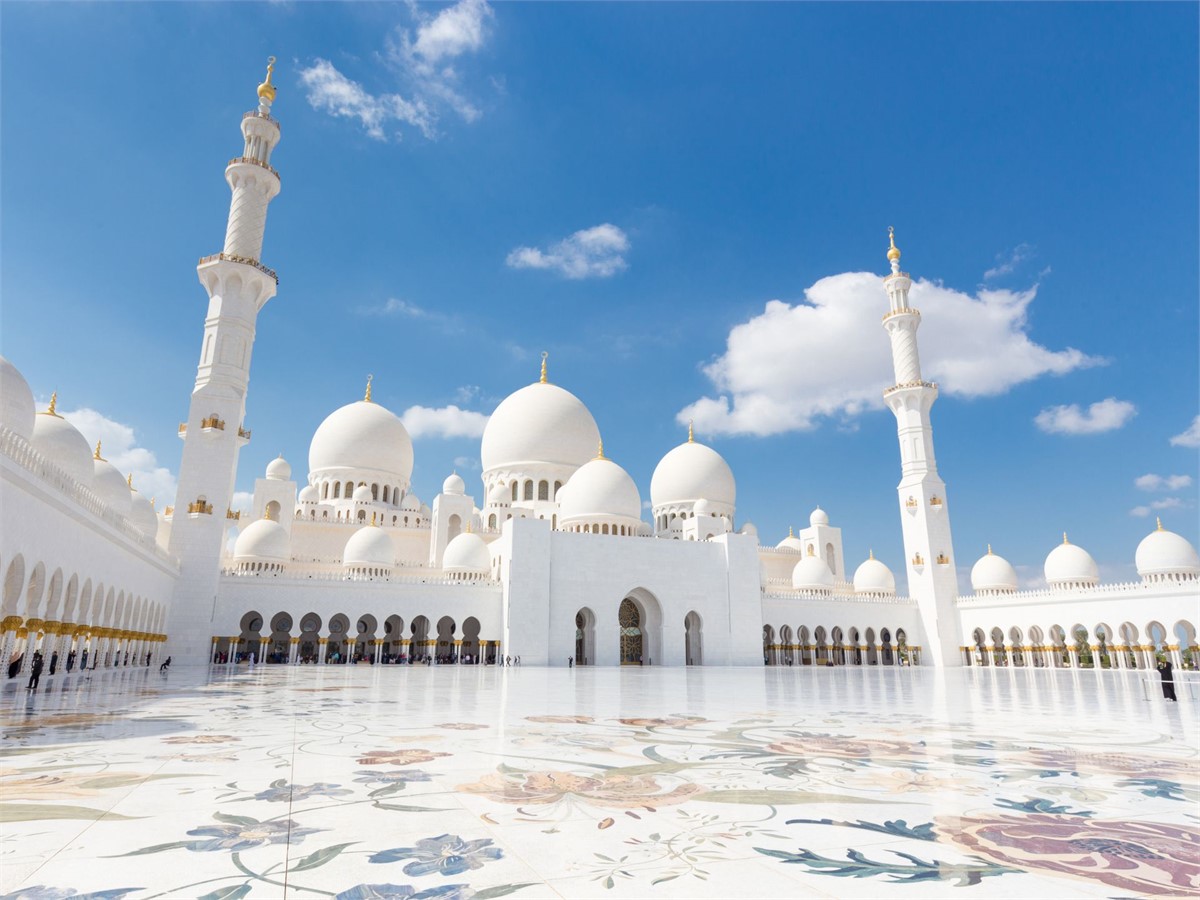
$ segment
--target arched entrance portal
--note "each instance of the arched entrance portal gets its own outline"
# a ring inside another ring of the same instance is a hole
[[[618,617],[620,629],[620,665],[641,665],[643,661],[644,637],[641,627],[641,613],[631,599],[627,598],[622,601],[619,610]]]
[[[661,644],[662,622],[661,609],[655,596],[642,587],[630,592],[620,604],[618,612],[620,665],[651,665],[658,661],[660,665],[663,657]]]
[[[595,614],[587,607],[579,609],[575,617],[575,630],[574,663],[578,666],[595,664]]]
[[[690,611],[685,618],[685,665],[703,665],[702,634],[702,623],[699,615],[694,611]]]

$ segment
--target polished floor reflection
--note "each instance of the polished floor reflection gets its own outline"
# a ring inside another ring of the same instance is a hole
[[[160,673],[144,669],[48,678],[34,695],[10,680],[0,696],[4,743],[0,785],[0,900],[4,898],[307,897],[479,900],[500,897],[1081,897],[1200,896],[1200,688],[1181,682],[1175,704],[1135,673],[1048,670],[855,668],[657,669],[242,667]]]

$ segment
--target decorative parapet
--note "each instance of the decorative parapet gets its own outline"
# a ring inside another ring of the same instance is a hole
[[[251,266],[271,278],[278,284],[279,280],[277,273],[254,258],[223,253],[224,252],[206,256],[199,259],[198,265],[203,265],[212,262],[220,260],[233,262]]]
[[[989,606],[1013,604],[1017,605],[1049,600],[1063,601],[1068,600],[1072,602],[1095,599],[1117,599],[1116,595],[1127,595],[1146,591],[1163,592],[1196,593],[1196,582],[1124,582],[1094,585],[1058,590],[1049,588],[1001,593],[970,594],[958,597],[957,602],[961,606],[982,602]]]
[[[278,128],[280,127],[280,122],[268,114],[255,110],[244,113],[243,119],[254,118],[259,118],[270,122]]]
[[[227,508],[226,517],[227,519],[235,521],[239,521],[241,516],[241,511],[235,511],[230,508]]]
[[[277,178],[281,180],[280,173],[268,164],[254,157],[248,157],[244,156],[234,158],[229,160],[227,167],[237,164],[250,164],[258,166],[267,170]]]
[[[937,384],[920,380],[917,380],[894,385],[884,390],[883,396],[886,397],[895,392],[902,390],[914,388],[937,388]]]
[[[434,574],[392,574],[387,580],[379,579],[378,584],[398,584],[447,585],[468,588],[500,588],[500,582],[492,580],[461,580],[449,576]],[[343,582],[357,586],[361,586],[366,582],[350,573],[338,571],[336,572],[312,572],[305,574],[289,573],[273,577],[269,579],[272,584],[287,582],[300,585],[310,582]],[[255,573],[240,571],[234,568],[226,567],[221,570],[222,577],[255,580]]]
[[[880,603],[898,605],[915,605],[916,601],[910,598],[896,595],[844,593],[836,592],[832,594],[823,592],[794,590],[787,592],[767,590],[762,594],[764,600],[792,601],[805,600],[862,603]]]
[[[249,441],[251,438],[251,430],[240,426],[238,428],[238,437],[244,440]]]
[[[203,500],[198,500],[188,504],[187,511],[189,515],[197,515],[201,514],[210,515],[213,513],[213,505]]]
[[[929,502],[929,506],[939,508],[943,506],[943,500],[935,495],[930,498]]]
[[[225,422],[214,415],[201,420],[200,427],[206,429],[225,430]]]
[[[909,307],[902,309],[891,311],[883,315],[881,321],[885,322],[890,318],[901,315],[911,315],[919,319],[921,315],[918,309]],[[906,277],[908,277],[907,273],[897,273]]]

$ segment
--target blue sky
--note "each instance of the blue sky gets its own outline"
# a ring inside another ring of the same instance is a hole
[[[939,466],[948,483],[959,566],[968,567],[989,542],[1032,579],[1064,530],[1096,556],[1109,578],[1131,576],[1133,550],[1155,517],[1197,544],[1198,278],[1198,13],[1195,4],[495,4],[467,0],[455,6],[376,4],[4,4],[2,12],[0,342],[42,400],[57,388],[62,409],[83,410],[151,489],[170,490],[206,306],[193,270],[197,257],[220,249],[229,199],[222,165],[241,148],[238,126],[271,53],[278,57],[281,194],[272,204],[262,260],[280,272],[281,291],[260,316],[238,486],[243,491],[281,449],[303,477],[310,435],[326,414],[361,395],[366,373],[375,373],[375,398],[396,412],[427,407],[416,443],[415,491],[428,501],[456,465],[479,495],[477,438],[437,432],[474,429],[505,395],[537,378],[538,352],[549,350],[551,378],[589,404],[610,455],[630,471],[648,501],[651,470],[696,416],[699,435],[726,456],[738,479],[738,514],[773,544],[819,502],[845,530],[848,564],[874,552],[901,570],[895,424],[877,398],[891,378],[883,290],[855,273],[886,273],[886,227],[894,224],[925,320],[921,334],[926,373],[943,385],[934,420]]]

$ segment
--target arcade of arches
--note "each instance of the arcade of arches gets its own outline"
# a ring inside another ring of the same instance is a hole
[[[811,630],[806,626],[799,626],[794,632],[790,626],[784,625],[777,630],[771,624],[763,627],[763,644],[764,664],[769,666],[834,665],[881,665],[888,666],[919,665],[921,660],[921,646],[909,646],[904,628],[892,630],[883,627],[877,631],[869,626],[862,632],[854,626],[844,630],[839,626],[828,630],[820,625]]]
[[[1187,620],[1180,620],[1169,629],[1156,620],[1141,627],[1127,621],[1114,630],[1109,624],[1101,623],[1089,627],[1077,622],[1067,630],[1058,624],[1052,625],[1047,632],[1035,625],[1024,631],[1020,626],[983,628],[975,627],[970,635],[971,645],[962,648],[966,665],[1002,667],[1038,667],[1129,670],[1153,669],[1161,657],[1167,657],[1175,667],[1194,669],[1200,666],[1200,652],[1195,624]]]

